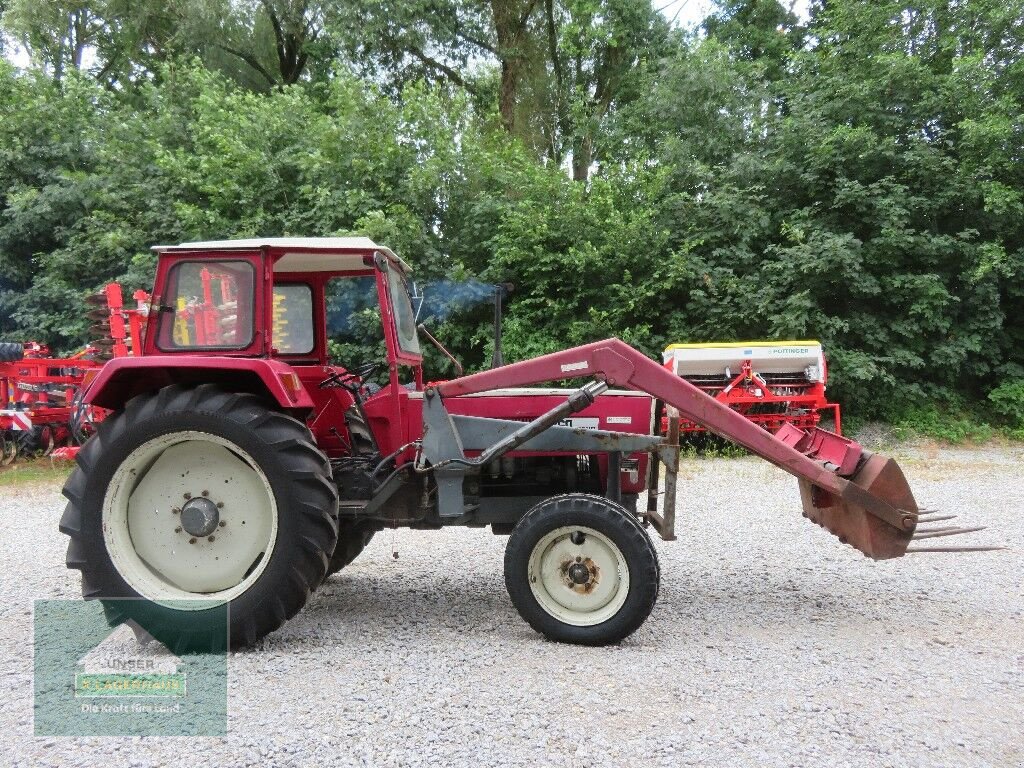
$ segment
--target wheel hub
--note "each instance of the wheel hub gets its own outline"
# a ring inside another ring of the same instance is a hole
[[[568,560],[562,563],[559,569],[564,580],[565,586],[577,593],[583,595],[589,595],[597,585],[599,580],[600,569],[593,559],[577,555],[574,560]]]
[[[572,582],[577,585],[586,584],[590,579],[590,572],[586,565],[580,562],[572,564],[568,569],[568,575]]]
[[[195,537],[209,537],[219,526],[219,513],[216,503],[205,497],[197,497],[189,500],[181,508],[181,524],[186,532]]]

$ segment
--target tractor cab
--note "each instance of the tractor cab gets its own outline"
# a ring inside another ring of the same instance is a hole
[[[323,448],[329,456],[352,453],[376,439],[368,421],[363,405],[368,400],[384,400],[374,409],[393,416],[402,411],[405,392],[423,389],[422,359],[408,286],[409,266],[391,251],[364,237],[337,238],[281,238],[200,242],[154,248],[160,255],[152,308],[146,335],[146,356],[205,356],[273,359],[287,364],[315,405],[308,419],[311,428],[323,436]],[[398,418],[381,419],[382,441],[392,443],[390,432],[402,423]],[[395,442],[405,436],[395,432]]]
[[[353,343],[360,333],[368,339],[373,335],[365,322],[368,309],[379,318],[380,353],[397,364],[420,368],[421,356],[407,284],[410,268],[390,250],[362,237],[342,238],[273,238],[185,243],[177,246],[156,246],[160,259],[146,349],[146,354],[213,354],[220,356],[278,357],[292,362],[329,364],[332,351]],[[331,327],[343,338],[332,338]]]

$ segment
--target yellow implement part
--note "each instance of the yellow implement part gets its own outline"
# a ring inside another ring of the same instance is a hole
[[[187,305],[185,297],[178,297],[177,302],[177,310],[173,330],[173,336],[175,344],[179,346],[190,346],[190,337],[187,320],[183,313]]]

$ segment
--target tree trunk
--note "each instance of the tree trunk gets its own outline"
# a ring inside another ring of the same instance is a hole
[[[574,142],[572,157],[572,172],[574,181],[587,181],[589,177],[589,173],[593,158],[593,143],[591,137],[586,137],[582,139]]]
[[[516,130],[516,108],[518,103],[519,87],[524,61],[522,46],[528,21],[536,5],[537,0],[528,0],[524,3],[519,0],[491,0],[491,8],[497,42],[497,55],[501,63],[501,78],[499,94],[499,110],[504,128],[511,134]]]
[[[512,60],[502,60],[501,65],[501,78],[499,94],[499,110],[503,126],[507,132],[513,133],[515,129],[515,114],[518,95],[518,64]]]
[[[306,18],[308,9],[305,3],[290,9],[293,15],[285,15],[279,16],[271,2],[264,0],[263,7],[271,22],[275,37],[275,46],[278,58],[281,85],[289,85],[297,83],[301,77],[307,62],[307,54],[304,49],[307,42],[314,40],[317,35],[316,31],[311,29]]]

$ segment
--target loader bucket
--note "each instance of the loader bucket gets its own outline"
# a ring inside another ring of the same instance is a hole
[[[877,560],[900,557],[905,554],[913,538],[916,522],[912,523],[905,529],[897,528],[871,513],[852,499],[837,496],[802,478],[799,483],[804,516],[824,527],[845,543],[849,544],[871,558]],[[919,508],[901,469],[895,460],[866,452],[866,458],[857,470],[848,480],[892,507],[916,517]]]
[[[775,437],[800,453],[802,458],[812,461],[813,469],[805,465],[799,468],[788,462],[783,465],[798,477],[804,516],[817,523],[848,544],[875,560],[889,559],[916,552],[956,552],[996,550],[1003,547],[982,545],[954,545],[920,546],[919,541],[955,536],[984,530],[984,526],[964,527],[953,525],[925,528],[920,527],[953,520],[957,516],[919,507],[901,469],[895,460],[865,450],[856,442],[822,429],[804,431],[785,424]]]

